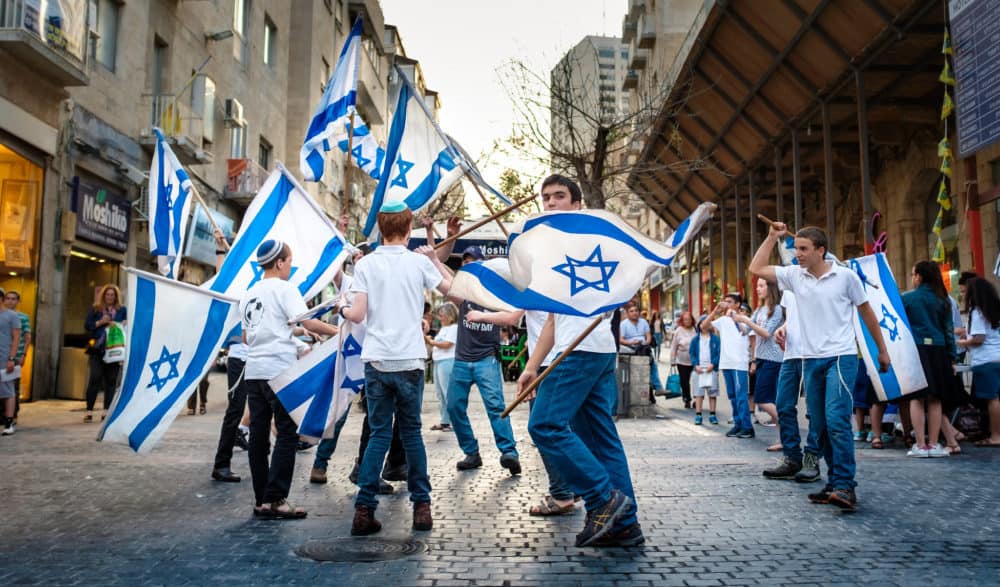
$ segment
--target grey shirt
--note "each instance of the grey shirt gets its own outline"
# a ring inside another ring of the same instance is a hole
[[[12,331],[21,331],[21,322],[19,317],[16,312],[4,309],[0,313],[0,356],[2,361],[6,363],[6,359],[13,355],[11,347],[12,335]]]

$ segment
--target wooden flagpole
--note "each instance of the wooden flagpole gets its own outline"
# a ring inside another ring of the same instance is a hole
[[[194,181],[191,181],[190,185],[192,194],[193,194],[200,205],[204,208],[209,221],[213,228],[213,235],[217,232],[225,235],[220,228],[214,219],[208,206],[196,188]],[[228,241],[225,241],[225,249],[227,252],[231,249]]]
[[[593,322],[582,332],[577,337],[540,375],[519,394],[515,398],[506,408],[501,415],[502,418],[506,418],[514,408],[524,401],[555,368],[567,356],[604,320],[603,315],[595,318]]]
[[[352,109],[350,116],[347,155],[344,171],[344,196],[341,213],[342,217],[349,214],[351,183],[351,162],[353,143],[354,129],[355,113]],[[348,226],[344,225],[344,231],[346,232]]]
[[[489,212],[495,215],[495,211],[484,194],[482,192],[478,183],[466,169],[464,174],[471,183]],[[509,234],[505,226],[501,220],[497,218],[496,222],[506,238],[509,238]]]
[[[517,209],[535,199],[537,195],[532,195],[517,202],[510,206],[492,214],[487,218],[482,220],[454,235],[448,237],[434,245],[434,249],[437,249],[468,234],[476,229],[497,219],[513,210]]]

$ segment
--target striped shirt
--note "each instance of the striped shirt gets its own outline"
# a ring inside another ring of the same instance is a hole
[[[760,359],[777,362],[783,362],[783,352],[780,346],[773,340],[773,333],[784,322],[783,308],[779,305],[774,308],[773,314],[768,319],[768,310],[766,306],[762,306],[755,311],[751,319],[758,326],[768,331],[772,336],[771,338],[766,338],[760,336],[756,336],[757,341],[755,349],[755,358]]]

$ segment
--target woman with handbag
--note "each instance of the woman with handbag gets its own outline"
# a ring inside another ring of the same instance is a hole
[[[93,422],[93,410],[98,392],[103,391],[104,395],[102,421],[113,399],[121,366],[121,362],[105,362],[105,354],[108,329],[111,324],[124,322],[127,317],[127,310],[121,303],[121,296],[119,288],[111,283],[102,288],[97,302],[92,307],[85,320],[85,328],[93,339],[93,344],[87,349],[89,368],[88,386],[86,392],[86,414],[83,422]]]
[[[650,326],[652,331],[653,343],[653,355],[655,360],[659,361],[663,339],[663,322],[659,312],[658,311],[654,311],[650,320]]]
[[[674,330],[670,345],[669,353],[671,365],[676,368],[679,375],[683,400],[685,408],[691,408],[692,402],[691,386],[690,382],[692,370],[694,369],[690,352],[690,345],[692,340],[696,335],[693,316],[688,310],[681,314]]]

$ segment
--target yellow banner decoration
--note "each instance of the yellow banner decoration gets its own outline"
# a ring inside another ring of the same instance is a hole
[[[951,201],[949,192],[947,188],[947,181],[943,177],[940,183],[938,194],[936,200],[943,209],[947,210],[951,210]]]
[[[944,93],[944,97],[941,112],[941,119],[944,120],[950,116],[954,110],[954,103],[947,88]]]
[[[953,51],[950,36],[949,31],[946,26],[944,33],[943,42],[941,52],[945,55],[953,55]]]
[[[939,237],[940,237],[942,231],[944,219],[944,210],[939,208],[939,210],[932,228],[932,232]]]
[[[942,160],[940,169],[941,173],[945,175],[950,179],[953,177],[952,173],[951,158],[945,156]]]
[[[943,83],[948,85],[955,86],[956,82],[955,78],[951,70],[949,60],[946,58],[941,74],[939,76],[939,80]]]
[[[945,258],[945,254],[943,242],[941,240],[938,236],[932,260],[938,263],[944,262]]]
[[[942,157],[947,157],[951,158],[953,155],[948,139],[945,137],[939,142],[938,147],[938,156],[944,158]]]

